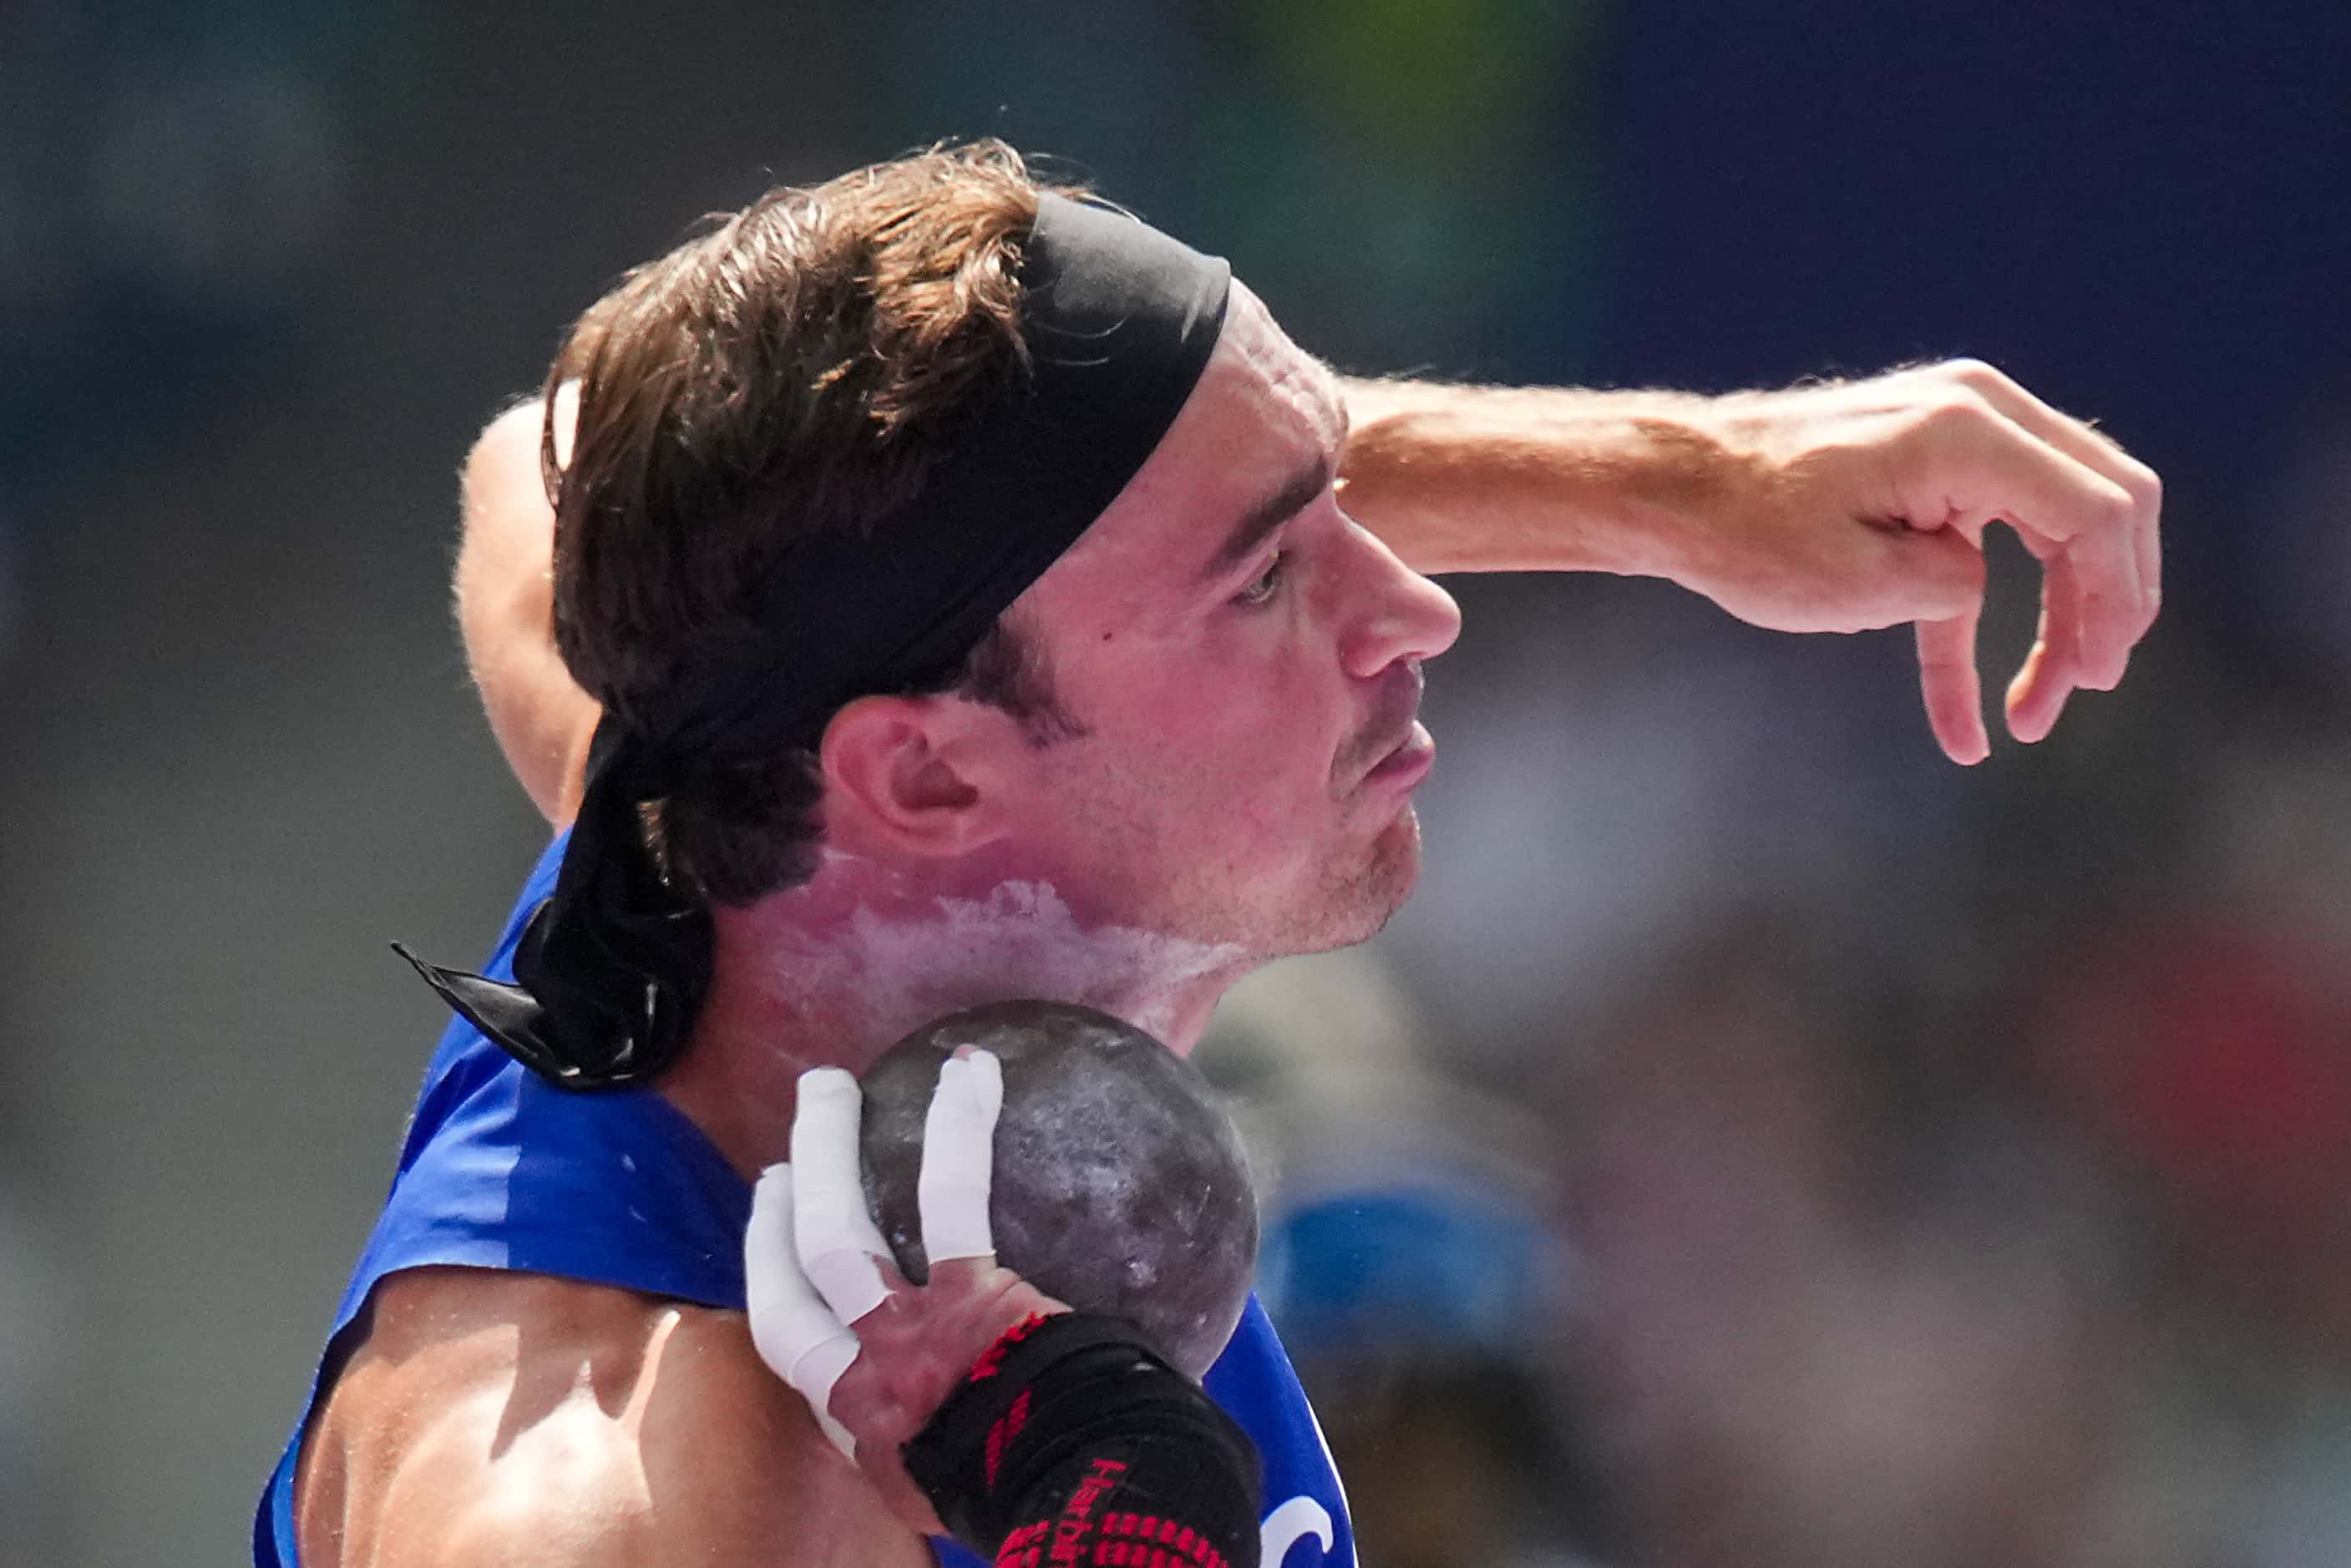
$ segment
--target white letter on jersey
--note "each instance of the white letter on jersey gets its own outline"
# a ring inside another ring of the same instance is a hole
[[[1318,1537],[1323,1553],[1329,1552],[1336,1537],[1330,1513],[1312,1498],[1294,1495],[1264,1518],[1261,1533],[1261,1562],[1264,1568],[1282,1568],[1289,1548],[1310,1534]]]

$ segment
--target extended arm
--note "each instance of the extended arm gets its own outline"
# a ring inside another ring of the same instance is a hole
[[[1756,625],[1791,631],[1854,630],[1916,622],[1927,704],[1938,738],[1955,761],[1974,763],[1987,753],[1973,652],[1983,592],[1982,529],[2005,521],[2044,566],[2043,613],[2035,649],[2007,693],[2011,731],[2027,742],[2045,736],[2073,688],[2112,689],[2159,605],[2158,483],[2155,474],[2087,424],[2056,412],[1991,366],[1961,359],[1860,380],[1708,398],[1668,392],[1468,388],[1405,381],[1347,382],[1353,433],[1344,458],[1348,509],[1419,570],[1591,569],[1670,578]]]

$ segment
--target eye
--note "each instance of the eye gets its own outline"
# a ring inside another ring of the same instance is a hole
[[[1287,552],[1277,551],[1261,573],[1231,598],[1230,603],[1239,607],[1258,607],[1270,602],[1278,594],[1287,568]]]

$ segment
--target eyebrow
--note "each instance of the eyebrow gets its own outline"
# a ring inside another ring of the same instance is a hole
[[[1332,472],[1327,458],[1310,470],[1300,472],[1277,490],[1252,505],[1228,534],[1201,573],[1202,581],[1212,581],[1230,572],[1255,552],[1270,535],[1316,500],[1332,484]]]

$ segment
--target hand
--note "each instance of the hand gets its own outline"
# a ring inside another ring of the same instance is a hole
[[[2088,424],[2055,411],[1991,366],[1962,359],[1862,380],[1718,400],[1713,433],[1759,463],[1754,484],[1734,484],[1709,535],[1708,563],[1691,583],[1740,618],[1781,630],[1855,630],[1915,622],[1926,708],[1938,740],[1955,763],[1974,763],[1989,753],[1974,652],[1985,585],[1981,539],[1987,524],[2005,522],[2043,565],[2042,609],[2036,644],[2006,692],[2009,730],[2021,742],[2046,736],[2073,689],[2112,690],[2159,607],[2158,477]]]
[[[900,1453],[996,1339],[1030,1315],[1069,1311],[995,1262],[988,1216],[994,1131],[1003,1095],[999,1064],[990,1053],[962,1051],[944,1065],[925,1124],[917,1199],[929,1265],[926,1285],[915,1288],[900,1272],[864,1201],[859,1151],[862,1096],[854,1078],[840,1069],[818,1069],[801,1076],[789,1163],[769,1168],[758,1182],[746,1243],[747,1304],[752,1337],[763,1360],[808,1400],[828,1436],[862,1467],[897,1517],[923,1534],[944,1532],[932,1507],[904,1469]]]

